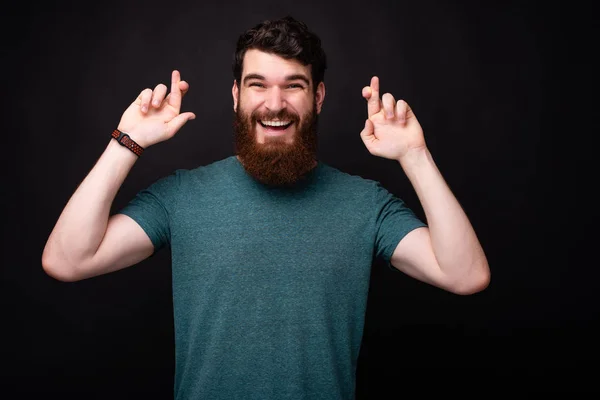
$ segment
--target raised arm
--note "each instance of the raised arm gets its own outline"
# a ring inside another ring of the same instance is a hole
[[[109,216],[111,206],[118,191],[139,156],[110,138],[106,149],[91,170],[72,195],[59,217],[48,239],[42,254],[42,265],[45,272],[56,279],[63,281],[75,281],[115,271],[136,264],[151,255],[154,250],[152,243],[140,226],[129,217],[119,214]],[[167,96],[167,85],[159,84],[153,90],[148,88],[142,91],[123,114],[117,128],[128,135],[143,148],[170,139],[187,121],[196,118],[192,112],[180,113],[182,98],[189,88],[188,82],[182,81],[178,71],[172,71],[171,90]]]
[[[397,246],[390,261],[393,266],[410,276],[457,294],[471,294],[485,289],[490,281],[490,271],[486,257],[475,232],[466,214],[449,188],[437,167],[425,143],[422,129],[414,113],[404,100],[396,101],[390,93],[386,93],[379,99],[379,79],[373,76],[370,86],[364,87],[362,94],[368,102],[368,118],[360,135],[370,154],[398,161],[412,184],[423,208],[427,221],[428,227],[418,228],[407,234]]]

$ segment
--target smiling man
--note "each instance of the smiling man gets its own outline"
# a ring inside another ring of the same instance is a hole
[[[311,72],[311,64],[305,65],[290,57],[294,54],[277,54],[263,51],[248,45],[248,39],[242,37],[238,45],[234,74],[236,78],[232,90],[235,115],[235,142],[237,155],[249,174],[261,182],[270,185],[291,185],[316,166],[317,136],[317,116],[321,109],[325,95],[325,86],[322,80],[314,82]],[[260,34],[249,39],[259,45],[266,39]],[[312,57],[324,56],[321,62],[324,71],[325,64],[324,53],[318,53]]]
[[[407,275],[456,294],[471,294],[483,290],[491,279],[486,257],[468,219],[442,177],[426,147],[422,129],[409,105],[388,93],[379,96],[379,80],[375,75],[361,93],[367,102],[367,116],[364,127],[356,127],[368,151],[376,156],[396,160],[411,181],[428,220],[421,222],[403,202],[376,182],[347,174],[317,160],[317,118],[325,99],[324,74],[327,62],[318,37],[301,22],[289,18],[261,23],[240,35],[235,52],[232,89],[236,155],[190,170],[178,170],[141,191],[120,212],[109,215],[114,196],[145,148],[169,139],[196,114],[180,112],[182,97],[190,88],[177,71],[172,72],[170,94],[164,84],[143,90],[122,116],[104,153],[67,203],[48,240],[42,256],[43,270],[57,279],[72,282],[108,273],[139,263],[163,247],[171,247],[176,359],[174,397],[180,399],[354,399],[355,376],[365,317],[371,264],[377,256]]]

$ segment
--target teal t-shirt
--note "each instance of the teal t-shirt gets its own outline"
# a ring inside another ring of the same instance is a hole
[[[371,267],[374,257],[388,261],[400,240],[411,230],[425,225],[403,202],[374,181],[346,174],[321,162],[297,187],[284,189],[264,186],[249,176],[234,155],[211,164],[190,170],[178,170],[140,191],[120,212],[133,218],[146,232],[157,250],[168,245],[171,250],[176,359],[174,397],[179,400],[199,399],[250,400],[354,399],[357,361],[362,338]]]

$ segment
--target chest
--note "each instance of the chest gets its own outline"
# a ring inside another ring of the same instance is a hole
[[[193,207],[177,210],[171,228],[171,243],[174,272],[193,279],[200,276],[222,281],[238,279],[251,284],[274,284],[283,285],[300,280],[312,285],[329,285],[363,278],[368,275],[373,252],[374,232],[372,217],[359,208],[331,199],[299,199],[263,198],[252,201],[217,197]]]

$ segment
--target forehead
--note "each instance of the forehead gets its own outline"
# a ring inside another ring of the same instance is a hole
[[[299,74],[305,75],[310,81],[311,77],[311,65],[305,66],[296,60],[292,59],[287,59],[271,53],[267,53],[256,49],[250,49],[245,53],[243,61],[242,79],[249,74],[256,74],[264,76],[268,80],[284,80],[287,76]]]

